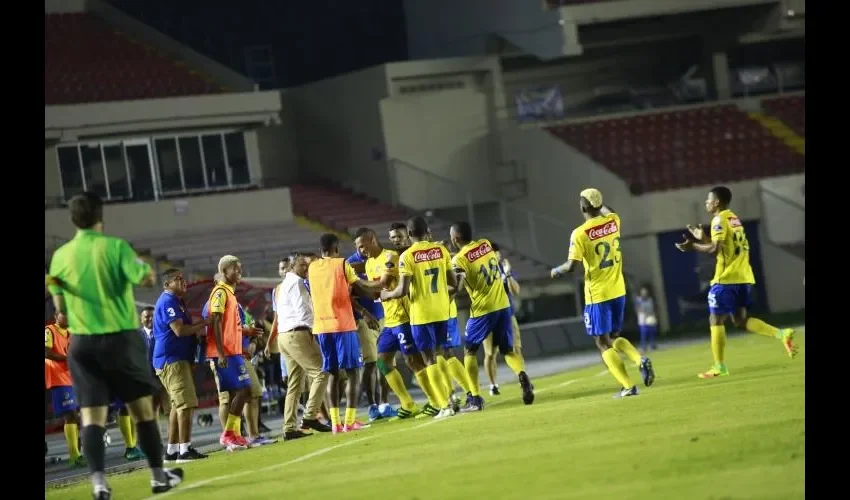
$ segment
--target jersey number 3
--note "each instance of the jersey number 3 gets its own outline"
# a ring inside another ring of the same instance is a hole
[[[599,264],[599,269],[605,269],[613,266],[615,262],[619,263],[621,250],[620,245],[620,237],[616,237],[613,241],[615,247],[614,250],[617,254],[611,260],[611,244],[603,241],[596,244],[594,248],[594,251],[597,256],[601,255],[601,260]]]

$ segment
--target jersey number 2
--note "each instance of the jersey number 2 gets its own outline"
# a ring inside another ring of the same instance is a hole
[[[611,244],[603,241],[596,244],[594,248],[596,255],[602,254],[602,258],[599,264],[599,269],[605,269],[613,266],[615,262],[620,263],[620,255],[615,255],[613,259],[609,259],[611,251]],[[618,254],[621,254],[620,243],[620,237],[616,237],[613,241],[615,247],[614,251]]]
[[[433,268],[425,269],[424,274],[431,277],[430,287],[431,289],[431,293],[437,293],[438,287],[437,289],[439,268]]]

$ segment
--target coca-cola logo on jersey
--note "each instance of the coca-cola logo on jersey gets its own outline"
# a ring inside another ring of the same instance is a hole
[[[739,218],[735,217],[731,217],[727,220],[731,228],[741,227],[742,225]]]
[[[413,255],[415,263],[426,262],[442,259],[443,255],[440,248],[430,248],[432,249],[416,251]]]
[[[465,255],[468,261],[472,262],[486,254],[492,251],[490,244],[485,242],[475,248],[467,252]]]
[[[586,230],[586,233],[590,240],[598,239],[612,234],[618,231],[617,225],[615,221],[611,221],[604,224],[592,227]]]

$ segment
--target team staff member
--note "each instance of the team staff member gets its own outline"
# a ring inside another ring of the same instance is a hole
[[[228,393],[228,414],[220,441],[229,451],[249,448],[249,443],[241,434],[241,415],[244,407],[250,396],[251,381],[242,353],[242,323],[239,313],[239,308],[235,295],[235,287],[241,279],[241,264],[237,256],[225,255],[219,261],[218,270],[222,278],[213,288],[209,300],[210,304],[211,326],[207,338],[206,358],[213,361],[215,373],[218,378],[219,398],[224,391]]]
[[[67,362],[67,358],[70,336],[67,330],[67,319],[63,313],[57,312],[55,316],[55,322],[45,327],[45,384],[51,395],[54,415],[63,419],[64,423],[64,432],[69,451],[69,464],[75,467],[86,467],[86,462],[81,455],[79,443],[78,408],[72,385],[70,372]]]
[[[193,374],[193,362],[198,340],[197,336],[208,322],[202,321],[194,324],[182,298],[186,291],[186,282],[183,274],[179,269],[171,268],[164,272],[162,276],[164,291],[158,299],[154,309],[153,331],[154,335],[153,365],[159,379],[167,391],[171,400],[171,410],[169,416],[168,442],[165,460],[181,463],[208,458],[191,446],[192,414],[198,403]]]
[[[319,238],[323,257],[309,265],[308,277],[314,314],[313,333],[317,336],[323,359],[323,370],[330,374],[329,379],[332,429],[334,433],[359,430],[369,426],[356,421],[358,387],[357,380],[357,372],[361,364],[360,345],[353,313],[350,286],[355,285],[363,295],[374,295],[378,289],[367,285],[365,281],[359,279],[353,269],[343,258],[339,257],[339,241],[335,235],[328,233]],[[341,369],[347,374],[346,394],[347,404],[344,423],[340,421],[340,392],[337,381]]]
[[[312,435],[297,428],[297,408],[305,375],[311,379],[309,395],[303,416],[301,427],[327,433],[332,430],[330,426],[318,421],[318,413],[327,388],[329,374],[322,370],[322,355],[318,344],[312,334],[313,314],[311,298],[304,283],[307,273],[307,261],[303,255],[295,253],[290,260],[291,266],[276,294],[278,316],[277,325],[281,356],[285,360],[289,381],[284,408],[284,440],[291,440]]]
[[[83,425],[83,448],[92,476],[94,500],[109,500],[112,494],[104,475],[105,449],[104,437],[110,394],[125,402],[137,425],[138,439],[152,472],[151,486],[154,493],[165,492],[178,485],[183,479],[183,469],[164,469],[161,439],[153,411],[152,394],[157,390],[149,368],[145,344],[136,331],[139,326],[132,286],[151,283],[156,280],[151,267],[139,258],[126,241],[103,234],[103,202],[96,193],[86,192],[73,198],[69,202],[71,220],[78,230],[74,238],[57,249],[52,257],[47,282],[56,310],[66,315],[72,336],[69,352],[69,363],[75,394],[79,401]]]

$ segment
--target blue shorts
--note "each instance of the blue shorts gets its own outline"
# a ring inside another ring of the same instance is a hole
[[[437,348],[445,345],[447,341],[448,325],[448,321],[439,321],[420,325],[411,325],[413,338],[416,346],[419,351],[424,351],[428,350],[433,351]]]
[[[751,297],[752,285],[748,284],[713,284],[710,289],[707,298],[710,313],[715,315],[732,314],[736,313],[741,308],[748,308],[751,304]]]
[[[226,357],[228,365],[224,368],[218,367],[217,358],[210,358],[214,361],[215,368],[219,383],[219,391],[224,392],[236,391],[251,387],[251,380],[246,366],[246,362],[242,355],[232,355]]]
[[[457,316],[453,318],[449,318],[447,326],[447,341],[443,347],[447,349],[458,348],[462,346],[462,344],[458,327],[458,323]]]
[[[401,352],[406,355],[414,354],[418,352],[417,348],[414,341],[411,327],[409,323],[405,323],[400,325],[392,327],[384,327],[379,337],[377,343],[377,351],[379,354]]]
[[[51,394],[53,410],[54,415],[58,417],[75,411],[79,408],[76,402],[74,391],[72,386],[57,386],[50,389]]]
[[[347,331],[349,332],[331,333],[325,333],[317,335],[319,345],[323,360],[322,370],[326,372],[334,372],[340,370],[346,370],[357,369],[362,366],[362,358],[359,339],[357,331]]]
[[[502,355],[513,352],[514,347],[513,342],[512,315],[510,306],[506,308],[473,318],[469,318],[466,325],[466,344],[468,348],[474,349],[480,346],[491,332],[493,336],[493,345],[498,347]]]
[[[584,312],[584,319],[587,335],[592,336],[600,336],[615,333],[619,333],[622,329],[623,325],[626,300],[625,296],[612,299],[598,303],[585,305]]]

